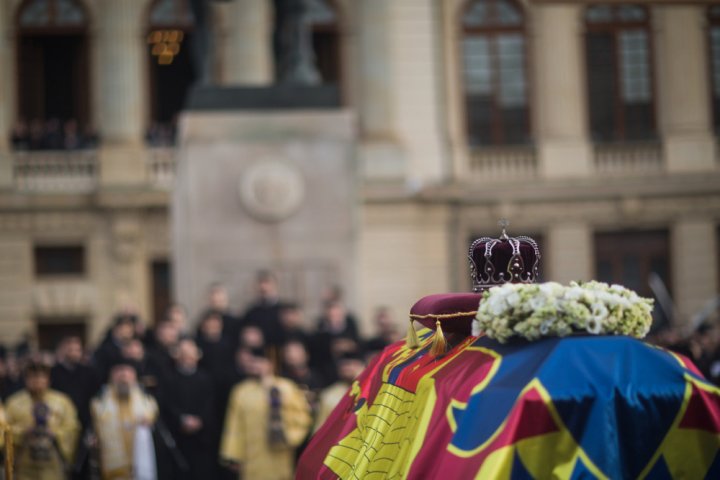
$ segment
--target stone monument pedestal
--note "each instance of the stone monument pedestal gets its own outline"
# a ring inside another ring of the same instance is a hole
[[[301,302],[309,318],[318,313],[321,290],[332,284],[344,286],[349,304],[353,302],[356,198],[354,183],[355,122],[351,113],[325,105],[283,108],[281,103],[264,109],[256,106],[232,108],[225,103],[219,108],[193,104],[191,99],[190,108],[181,119],[178,171],[172,206],[173,262],[175,299],[186,305],[193,320],[204,305],[209,285],[218,281],[227,285],[233,308],[243,308],[253,296],[255,276],[258,270],[269,269],[278,275],[282,297]],[[217,102],[218,93],[204,96]]]

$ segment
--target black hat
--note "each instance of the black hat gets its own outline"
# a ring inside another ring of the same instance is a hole
[[[346,361],[359,361],[364,362],[364,358],[362,354],[357,350],[349,350],[351,351],[346,351],[340,354],[338,358],[338,362]]]
[[[117,356],[110,364],[107,372],[111,372],[114,368],[118,367],[123,366],[131,367],[137,373],[139,369],[139,366],[137,361],[127,357],[123,356]]]
[[[113,326],[116,327],[122,324],[128,323],[134,325],[138,322],[137,316],[132,314],[120,313],[115,316],[113,320]]]
[[[262,358],[268,358],[268,356],[264,348],[262,347],[249,347],[248,350],[253,357]]]
[[[24,370],[25,375],[36,373],[44,373],[49,375],[51,368],[49,364],[37,358],[29,359],[25,365]]]

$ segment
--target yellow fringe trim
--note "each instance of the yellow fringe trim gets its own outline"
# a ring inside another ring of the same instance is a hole
[[[435,334],[433,338],[432,346],[430,351],[431,355],[436,356],[444,355],[447,351],[447,343],[442,329],[440,320],[436,320],[436,329]]]
[[[413,324],[413,320],[411,317],[410,320],[408,330],[406,338],[406,345],[408,348],[415,349],[419,348],[420,345],[418,336]]]

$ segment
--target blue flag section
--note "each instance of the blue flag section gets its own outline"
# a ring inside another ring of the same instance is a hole
[[[470,337],[440,358],[429,355],[429,336],[425,335],[419,349],[410,349],[401,342],[391,346],[362,374],[302,455],[297,478],[494,478],[516,479],[539,478],[606,479],[625,478],[720,478],[720,390],[704,380],[693,365],[683,357],[628,337],[578,336],[501,344],[486,337]]]

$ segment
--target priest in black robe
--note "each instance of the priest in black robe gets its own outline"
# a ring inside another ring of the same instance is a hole
[[[165,415],[180,452],[187,462],[189,469],[183,472],[178,472],[176,478],[191,480],[203,480],[216,477],[216,456],[217,448],[214,441],[216,428],[214,414],[213,382],[209,375],[198,367],[200,352],[193,339],[182,339],[177,348],[177,367],[168,380]]]
[[[83,362],[84,352],[82,342],[79,336],[68,336],[61,340],[56,351],[57,361],[51,370],[50,375],[51,388],[66,394],[75,406],[81,426],[81,434],[78,438],[79,440],[73,473],[73,478],[77,479],[86,478],[88,474],[88,468],[89,452],[88,447],[84,440],[91,427],[90,402],[92,398],[99,390],[101,383],[96,370]]]
[[[255,300],[244,313],[243,318],[243,326],[256,326],[260,328],[264,335],[266,346],[271,347],[280,347],[283,341],[282,334],[282,328],[280,317],[284,304],[280,299],[277,281],[275,277],[272,273],[265,271],[258,272],[256,285],[257,291],[257,296]]]

